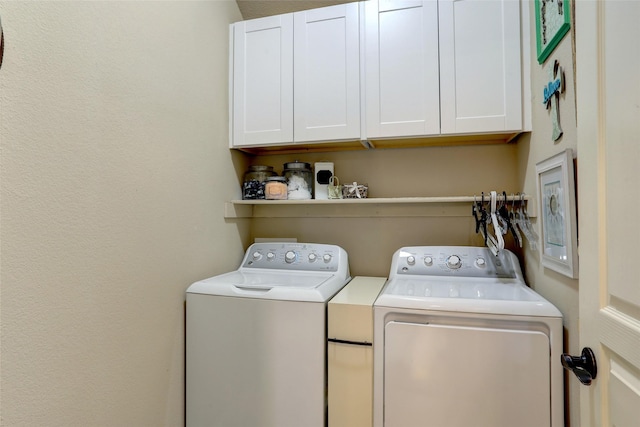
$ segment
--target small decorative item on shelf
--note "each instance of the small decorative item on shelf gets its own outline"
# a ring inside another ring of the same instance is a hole
[[[335,175],[330,178],[328,186],[327,185],[328,197],[330,199],[342,199],[343,197],[342,190],[343,186],[339,184],[339,180],[337,176],[336,177]]]
[[[368,192],[368,184],[358,184],[357,182],[353,182],[353,184],[344,184],[342,192],[344,199],[351,198],[367,198]]]

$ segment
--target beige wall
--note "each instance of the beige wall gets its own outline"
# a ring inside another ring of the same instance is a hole
[[[493,190],[514,193],[518,192],[517,173],[517,145],[513,144],[369,150],[298,155],[272,155],[253,158],[252,163],[263,163],[274,166],[277,172],[282,172],[283,163],[298,159],[312,164],[318,161],[333,161],[336,173],[343,183],[355,181],[368,184],[370,197],[453,196],[472,196]],[[339,244],[348,252],[352,275],[387,276],[394,251],[403,246],[416,245],[478,245],[483,243],[476,233],[470,203],[451,215],[449,209],[443,208],[444,216],[416,216],[415,207],[401,206],[388,214],[378,215],[382,207],[368,206],[370,212],[361,217],[350,217],[349,208],[343,208],[337,217],[333,215],[329,218],[309,218],[304,207],[286,206],[291,216],[284,218],[257,218],[252,221],[252,237],[295,237],[300,241]]]
[[[224,222],[223,201],[239,197],[239,188],[230,184],[237,169],[245,169],[243,156],[228,151],[228,22],[241,19],[235,1],[211,1],[133,2],[1,2],[0,8],[6,43],[4,63],[0,72],[1,298],[2,426],[177,426],[183,422],[184,289],[193,281],[221,272],[238,263],[249,235],[247,222]]]
[[[531,6],[532,56],[532,117],[533,131],[528,138],[521,139],[518,145],[519,171],[519,179],[524,192],[530,194],[536,194],[536,164],[568,148],[572,149],[577,157],[575,85],[572,46],[572,34],[567,34],[558,46],[543,64],[539,64],[536,58],[535,30],[533,2],[529,2]],[[565,351],[575,354],[580,354],[578,320],[578,280],[574,280],[541,266],[539,253],[535,251],[525,250],[525,273],[531,287],[551,301],[562,312],[565,331]],[[552,125],[550,112],[543,103],[543,89],[550,80],[549,69],[557,59],[565,71],[566,81],[566,90],[560,99],[560,120],[564,134],[557,143],[552,140]],[[580,426],[579,407],[579,383],[572,377],[565,377],[569,406],[568,417],[570,426]],[[539,231],[540,224],[535,224]]]

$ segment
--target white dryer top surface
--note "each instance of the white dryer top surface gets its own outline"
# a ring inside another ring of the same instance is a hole
[[[513,315],[555,317],[561,317],[559,310],[545,299],[524,284],[512,281],[494,281],[485,279],[473,280],[454,280],[450,279],[426,280],[411,278],[400,278],[389,281],[374,305],[376,306],[443,311]]]
[[[394,256],[388,281],[374,305],[409,309],[512,315],[553,317],[563,317],[558,309],[526,285],[519,267],[518,261],[514,254],[505,250],[499,258],[494,258],[487,248],[473,247],[409,247],[398,250]]]

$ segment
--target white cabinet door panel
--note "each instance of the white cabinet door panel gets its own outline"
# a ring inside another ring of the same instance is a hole
[[[240,146],[289,142],[293,140],[293,15],[287,14],[272,17],[241,22],[234,24],[233,87],[233,145]]]
[[[326,140],[357,139],[360,135],[360,75],[359,52],[359,15],[357,2],[347,4],[294,13],[294,141],[299,142]]]
[[[440,133],[439,114],[438,36],[437,1],[428,1],[368,1],[365,6],[366,44],[366,126],[368,138],[428,135],[434,135]]]
[[[465,133],[475,133],[518,130],[522,130],[522,82],[520,48],[520,13],[519,2],[508,0],[440,0],[439,5],[440,39],[441,129],[442,134]]]

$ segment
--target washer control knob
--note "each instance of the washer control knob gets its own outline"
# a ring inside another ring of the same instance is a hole
[[[310,253],[308,256],[308,257],[309,262],[313,262],[316,261],[317,257],[318,256],[314,253]]]
[[[287,263],[291,263],[295,261],[296,259],[296,253],[293,251],[287,251],[285,254],[285,260]]]
[[[267,255],[267,260],[270,261],[274,260],[275,258],[275,253],[271,252],[270,251]]]
[[[415,257],[413,256],[408,256],[407,259],[407,263],[410,265],[414,265],[415,263]]]
[[[476,265],[481,268],[487,267],[486,266],[486,260],[483,258],[478,258],[476,261]]]
[[[433,265],[433,258],[430,256],[426,256],[424,259],[424,263],[426,266],[430,266]]]
[[[451,268],[452,269],[458,269],[462,266],[462,262],[459,256],[455,255],[452,255],[447,258],[447,267]]]
[[[323,256],[323,260],[325,263],[329,263],[331,261],[332,257],[332,255],[330,254],[326,254]]]
[[[252,256],[253,260],[257,260],[256,261],[261,259],[262,258],[262,254],[261,254],[257,251],[252,254]]]

